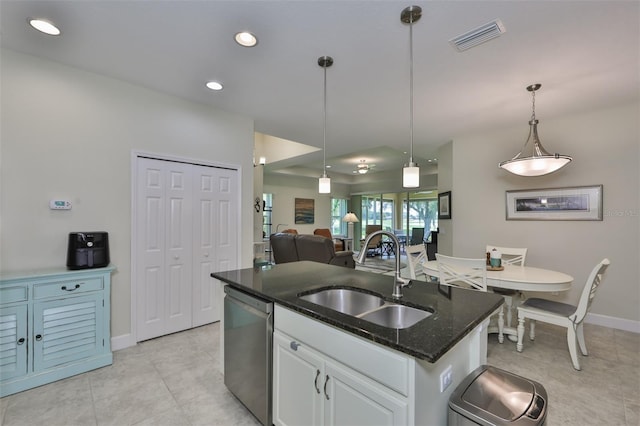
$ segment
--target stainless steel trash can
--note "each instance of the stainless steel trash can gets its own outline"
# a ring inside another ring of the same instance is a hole
[[[482,425],[487,426],[518,425],[545,425],[548,401],[546,391],[540,383],[525,378],[492,366],[484,365],[479,367],[467,376],[454,391],[449,399],[448,426]]]

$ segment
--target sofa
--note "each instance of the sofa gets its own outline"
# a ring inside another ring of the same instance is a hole
[[[277,233],[270,236],[270,241],[273,257],[276,264],[306,260],[335,265],[351,268],[355,268],[355,262],[352,251],[336,251],[332,240],[323,236],[302,234]]]

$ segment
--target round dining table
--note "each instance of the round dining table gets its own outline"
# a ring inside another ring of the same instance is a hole
[[[487,286],[520,291],[551,292],[565,291],[570,289],[574,278],[567,274],[561,272],[528,266],[504,265],[504,269],[499,271],[487,269]],[[423,270],[426,275],[437,278],[439,276],[437,260],[425,262],[423,265]]]
[[[556,292],[570,290],[574,278],[567,274],[561,272],[528,266],[510,265],[504,265],[502,270],[495,270],[487,269],[487,286],[490,287],[513,290],[521,292],[531,291],[538,292]],[[423,272],[429,277],[439,278],[438,262],[434,260],[423,263]],[[503,334],[507,335],[510,341],[517,341],[517,331],[515,327],[511,327],[511,316],[507,314],[507,326],[503,328]],[[496,332],[498,327],[490,327],[489,332]],[[502,344],[502,337],[500,336],[500,341]]]

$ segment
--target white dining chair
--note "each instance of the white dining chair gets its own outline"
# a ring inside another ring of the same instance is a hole
[[[427,256],[425,246],[424,244],[420,244],[416,245],[410,245],[405,247],[406,256],[409,269],[410,278],[416,280],[419,276],[426,279],[422,266],[427,260]]]
[[[447,256],[436,252],[436,257],[440,284],[466,288],[487,292],[487,274],[486,259],[473,259]],[[504,314],[503,305],[501,305],[492,316],[497,314],[498,320],[497,330],[489,326],[489,332],[497,332],[499,342],[503,344],[504,338]]]
[[[519,248],[503,247],[492,245],[486,245],[486,252],[492,252],[494,249],[502,254],[502,263],[505,265],[525,266],[526,258],[528,248]],[[511,327],[512,323],[512,314],[514,302],[514,298],[521,299],[523,294],[517,290],[513,290],[498,288],[493,288],[492,291],[502,295],[505,300],[505,304],[507,308],[506,319],[507,327]]]
[[[523,338],[525,330],[525,320],[530,319],[530,339],[535,340],[535,321],[542,321],[567,328],[567,342],[573,366],[577,370],[581,369],[577,353],[578,344],[583,355],[588,355],[583,332],[583,320],[589,310],[597,289],[602,281],[603,275],[610,263],[609,259],[605,258],[594,268],[589,276],[576,306],[560,302],[538,298],[527,299],[518,309],[518,322],[517,333],[518,337],[516,349],[519,353],[523,351]]]

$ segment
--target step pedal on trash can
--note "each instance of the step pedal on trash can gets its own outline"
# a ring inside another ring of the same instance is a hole
[[[482,365],[467,376],[454,391],[449,399],[448,426],[459,426],[476,425],[491,426],[514,425],[544,425],[546,420],[548,399],[546,391],[540,383],[525,378],[492,366]]]

